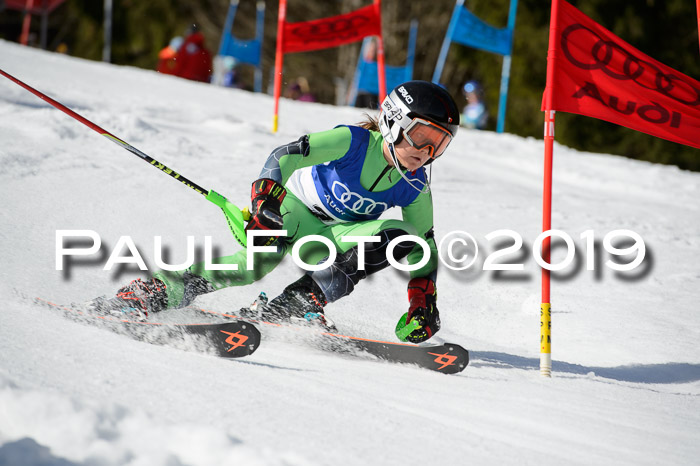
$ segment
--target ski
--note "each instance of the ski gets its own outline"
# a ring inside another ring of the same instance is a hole
[[[345,335],[326,333],[325,338],[336,339],[341,344],[339,348],[332,346],[329,350],[339,352],[345,352],[349,350],[360,350],[387,362],[417,365],[423,368],[446,374],[453,374],[461,372],[469,364],[469,352],[461,346],[453,343],[447,343],[440,345],[427,345],[423,346],[405,343],[398,343],[366,339]]]
[[[438,345],[418,345],[369,339],[328,332],[306,326],[301,326],[290,323],[269,322],[200,308],[195,310],[214,316],[228,318],[238,321],[245,321],[265,326],[280,327],[291,329],[306,333],[312,337],[307,339],[310,343],[325,351],[354,355],[368,354],[381,360],[393,363],[408,364],[446,374],[454,374],[463,371],[469,363],[469,351],[457,344],[449,343]]]
[[[98,315],[89,314],[73,307],[61,305],[39,298],[35,298],[35,302],[43,306],[60,311],[69,318],[105,328],[119,334],[123,334],[140,341],[144,341],[152,344],[172,346],[178,348],[212,353],[222,358],[237,358],[247,356],[255,352],[261,342],[261,335],[254,323],[241,320],[229,320],[224,322],[173,324],[147,321],[143,322]]]

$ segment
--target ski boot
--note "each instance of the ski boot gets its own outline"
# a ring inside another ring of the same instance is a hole
[[[263,290],[258,296],[256,300],[247,307],[241,308],[238,313],[242,317],[250,319],[261,320],[263,319],[262,310],[264,306],[266,306],[269,300],[265,292]]]
[[[299,324],[317,327],[328,332],[336,332],[337,330],[333,322],[325,316],[324,307],[327,303],[324,294],[310,276],[304,275],[301,279],[286,287],[282,294],[270,301],[263,291],[252,305],[239,311],[242,317],[273,322],[286,322],[299,325]]]
[[[86,309],[88,313],[142,322],[147,320],[149,312],[157,312],[167,307],[166,285],[160,280],[154,278],[145,282],[138,279],[119,289],[115,297],[110,298],[100,297],[86,304]]]

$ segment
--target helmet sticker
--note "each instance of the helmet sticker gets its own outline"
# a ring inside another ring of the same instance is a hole
[[[399,86],[398,90],[401,95],[406,101],[409,104],[413,103],[413,99],[404,86]]]

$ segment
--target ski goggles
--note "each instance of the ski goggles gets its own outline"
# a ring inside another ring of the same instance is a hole
[[[434,159],[442,155],[451,141],[453,136],[450,132],[438,125],[422,118],[415,118],[406,126],[401,125],[403,129],[403,134],[408,143],[413,147],[419,150],[427,148],[430,157]]]

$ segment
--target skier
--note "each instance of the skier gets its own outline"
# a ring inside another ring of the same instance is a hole
[[[436,288],[437,250],[433,236],[433,207],[426,167],[442,155],[456,133],[460,122],[460,111],[450,94],[438,85],[423,81],[410,81],[397,86],[384,100],[377,120],[369,116],[358,126],[340,126],[328,131],[306,135],[273,151],[265,163],[259,178],[252,185],[250,218],[245,230],[287,230],[287,237],[255,236],[254,245],[276,245],[276,252],[256,253],[253,270],[246,269],[246,250],[220,259],[219,264],[238,264],[237,271],[206,271],[201,264],[182,272],[158,272],[149,281],[136,280],[119,290],[117,297],[101,302],[102,309],[124,309],[142,314],[188,305],[199,295],[227,287],[251,284],[273,270],[291,250],[296,241],[308,235],[320,235],[333,242],[338,256],[329,268],[306,273],[270,302],[262,301],[256,311],[266,320],[307,319],[333,331],[333,324],[324,316],[324,306],[351,293],[360,280],[387,267],[387,246],[394,238],[409,234],[421,237],[430,245],[430,260],[421,268],[412,272],[408,287],[409,310],[399,320],[396,330],[410,324],[417,327],[404,339],[414,343],[422,342],[433,336],[440,328]],[[409,264],[417,264],[423,257],[423,249],[413,242],[399,242],[392,252],[396,261],[406,257]],[[307,243],[300,248],[300,257],[308,264],[320,264],[328,255],[328,249]],[[359,268],[357,243],[340,241],[343,236],[379,236],[379,242],[365,242],[365,270]],[[378,218],[384,211],[395,206],[402,208],[403,220]]]

